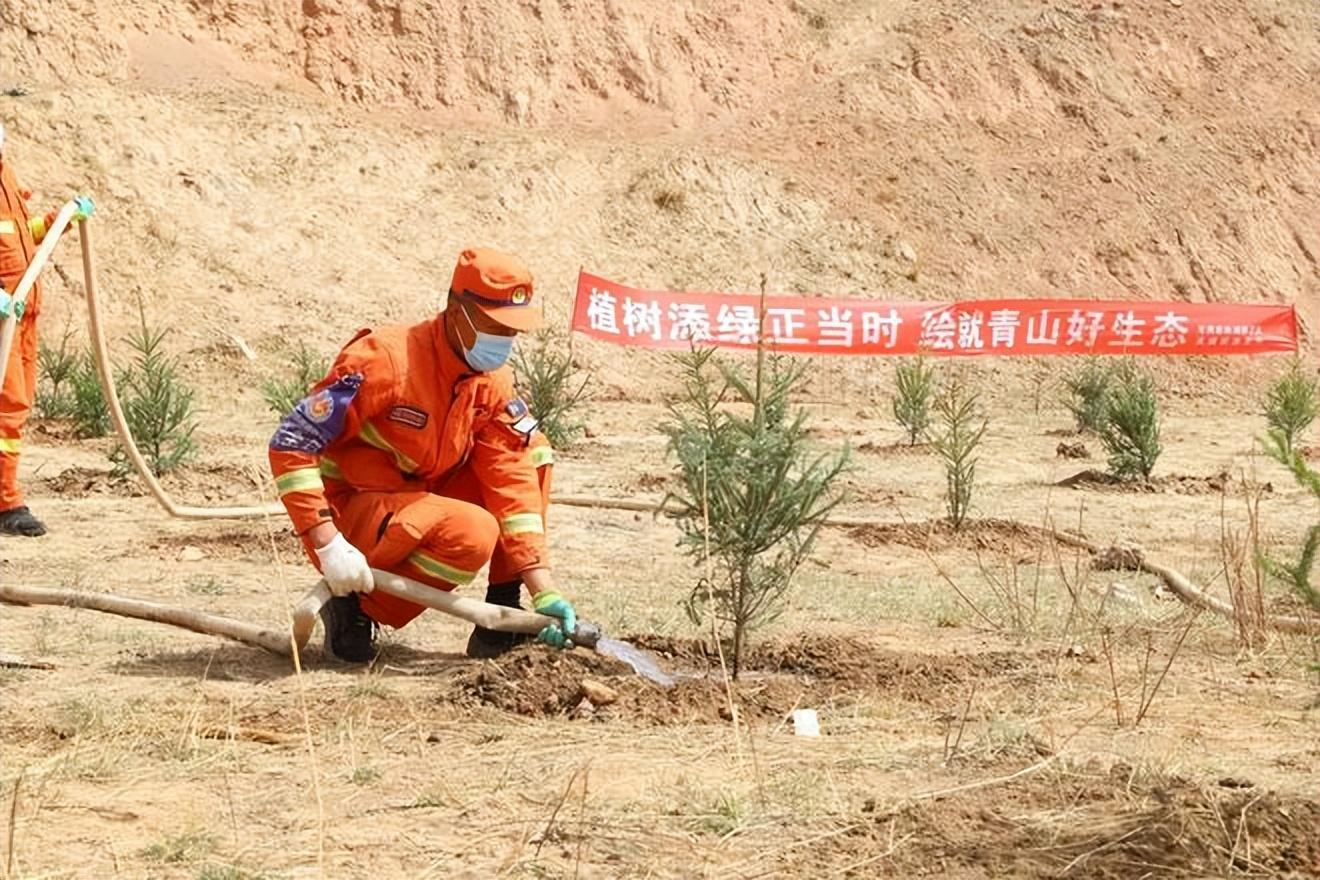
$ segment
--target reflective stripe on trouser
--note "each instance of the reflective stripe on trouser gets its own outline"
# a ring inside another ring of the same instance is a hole
[[[21,432],[28,419],[36,388],[37,374],[37,340],[35,315],[29,314],[18,324],[0,392],[0,511],[23,505],[23,496],[18,484],[18,468]]]
[[[370,565],[449,591],[457,585],[470,582],[490,558],[500,532],[494,517],[482,508],[462,500],[421,492],[358,492],[332,500],[335,522],[348,540],[365,554]],[[375,591],[360,597],[362,609],[377,622],[398,629],[422,612],[425,607]]]

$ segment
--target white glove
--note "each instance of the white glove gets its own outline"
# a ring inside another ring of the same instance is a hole
[[[345,538],[342,533],[337,533],[333,539],[323,547],[314,549],[321,564],[321,571],[332,593],[336,596],[345,596],[354,592],[370,593],[374,588],[374,579],[369,565],[364,555]]]

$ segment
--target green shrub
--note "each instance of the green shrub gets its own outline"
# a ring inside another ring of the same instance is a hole
[[[891,403],[895,418],[908,434],[909,445],[914,445],[925,434],[931,423],[931,403],[938,383],[937,370],[933,364],[928,364],[919,356],[911,360],[897,362],[895,367],[896,395]]]
[[[949,519],[955,529],[960,529],[970,510],[976,479],[977,451],[989,424],[980,411],[978,393],[967,388],[963,379],[956,374],[936,396],[935,409],[940,421],[940,432],[933,438],[932,443],[944,466],[946,478],[945,501]]]
[[[1292,453],[1298,437],[1314,420],[1320,410],[1316,378],[1307,378],[1302,369],[1300,359],[1294,358],[1287,373],[1274,382],[1267,394],[1265,414],[1271,435],[1278,434],[1285,453]]]
[[[196,447],[192,437],[197,425],[192,419],[194,392],[184,384],[178,370],[178,358],[165,354],[162,344],[169,330],[154,331],[148,326],[144,312],[140,312],[140,327],[128,338],[135,355],[132,365],[116,380],[121,389],[121,401],[129,430],[152,471],[158,476],[173,470],[182,465],[196,453]],[[124,475],[130,468],[127,452],[117,445],[111,454],[115,474]]]
[[[1100,438],[1107,451],[1110,474],[1121,479],[1149,479],[1162,449],[1159,439],[1160,431],[1157,394],[1153,377],[1146,370],[1129,361],[1114,371],[1107,398],[1106,420],[1100,432]]]
[[[72,393],[69,387],[71,375],[77,369],[79,356],[69,348],[72,333],[66,328],[56,348],[48,347],[44,341],[39,343],[38,354],[38,387],[34,402],[35,414],[42,419],[56,419],[69,417],[72,410]]]
[[[1114,369],[1111,364],[1098,358],[1091,358],[1063,379],[1068,394],[1064,401],[1065,405],[1073,415],[1079,431],[1088,430],[1098,434],[1103,432],[1108,416],[1109,391],[1114,375]]]
[[[91,354],[85,352],[78,360],[75,369],[70,375],[70,416],[77,436],[81,438],[92,438],[106,436],[111,430],[111,420],[100,375]]]
[[[167,837],[142,849],[139,854],[146,859],[159,863],[176,864],[196,862],[215,849],[215,838],[206,832],[190,831],[171,837]]]
[[[783,358],[767,358],[764,349],[758,351],[754,376],[746,377],[735,367],[715,360],[713,348],[677,356],[684,378],[684,391],[662,426],[683,487],[666,498],[679,505],[680,544],[698,565],[706,565],[709,576],[701,579],[685,604],[690,617],[699,624],[707,607],[718,621],[732,627],[732,666],[736,678],[749,631],[776,618],[795,573],[808,554],[825,517],[841,499],[831,486],[848,462],[847,450],[835,455],[817,453],[810,449],[803,410],[792,411],[789,398],[803,379],[804,369]]]
[[[1309,528],[1295,559],[1289,563],[1269,558],[1264,559],[1266,570],[1272,575],[1290,586],[1316,610],[1320,612],[1320,592],[1313,583],[1313,572],[1317,557],[1320,553],[1320,522]],[[1268,454],[1289,468],[1298,484],[1309,491],[1316,501],[1320,502],[1320,473],[1310,467],[1300,452],[1294,448],[1283,430],[1275,428],[1271,430],[1264,444]]]
[[[269,409],[281,417],[289,413],[308,393],[313,385],[322,379],[327,374],[330,364],[329,359],[314,352],[300,342],[297,351],[293,352],[290,360],[293,375],[282,378],[267,379],[262,384],[262,395]]]
[[[66,329],[57,347],[50,347],[41,342],[38,352],[38,389],[34,404],[38,417],[52,419],[69,419],[72,423],[75,435],[81,438],[92,438],[104,436],[110,431],[110,418],[98,371],[89,352],[76,353],[70,349],[71,332]]]
[[[531,412],[540,421],[540,427],[554,448],[567,448],[586,428],[575,416],[578,406],[587,399],[586,391],[591,378],[588,374],[577,380],[566,333],[546,327],[518,345],[512,363],[520,392],[524,394]]]

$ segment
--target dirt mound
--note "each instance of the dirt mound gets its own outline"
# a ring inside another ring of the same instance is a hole
[[[874,824],[860,833],[874,838],[877,853],[889,847],[894,857],[877,861],[874,873],[892,876],[972,876],[1128,878],[1139,876],[1320,876],[1320,803],[1258,790],[1249,783],[1229,778],[1211,787],[1176,777],[1150,780],[1132,768],[1119,764],[1106,772],[1093,768],[1051,768],[1008,783],[875,814]],[[853,845],[848,857],[858,857]]]
[[[93,495],[111,495],[127,497],[135,497],[145,494],[145,489],[124,477],[116,477],[110,471],[78,466],[66,468],[54,476],[42,478],[39,482],[44,489],[54,495],[66,497],[85,497]]]
[[[1056,448],[1056,456],[1061,458],[1072,459],[1086,459],[1091,457],[1090,453],[1084,443],[1078,442],[1074,442],[1070,443],[1066,442],[1060,442]]]
[[[907,456],[923,456],[930,455],[934,449],[929,443],[923,442],[912,444],[905,441],[885,444],[876,443],[872,441],[865,441],[855,447],[858,452],[886,456],[902,457]]]
[[[1224,471],[1208,476],[1196,476],[1176,474],[1154,477],[1147,481],[1121,479],[1103,471],[1087,469],[1058,481],[1055,485],[1060,487],[1126,494],[1151,494],[1160,493],[1186,495],[1216,494],[1224,492],[1239,494],[1245,491],[1273,492],[1272,483],[1248,483]]]
[[[452,685],[460,697],[524,716],[565,715],[605,719],[621,717],[652,724],[717,721],[729,718],[728,699],[717,656],[701,641],[642,635],[628,640],[660,658],[664,668],[681,679],[673,688],[664,688],[634,674],[626,664],[586,651],[555,653],[529,647],[459,672]],[[783,718],[796,706],[806,703],[821,705],[884,693],[909,702],[930,703],[967,681],[1027,674],[1035,666],[1031,654],[1007,652],[935,655],[888,651],[856,638],[824,638],[817,636],[794,642],[772,642],[754,648],[745,660],[742,678],[732,686],[741,715],[761,719]],[[607,704],[592,703],[592,685],[584,680],[605,685],[614,694]]]
[[[628,665],[580,649],[567,654],[552,654],[536,648],[528,648],[459,673],[453,685],[460,697],[525,717],[565,715],[602,720],[621,717],[637,722],[659,724],[716,721],[730,717],[722,682],[707,678],[685,680],[667,689],[635,675]],[[746,716],[763,718],[786,714],[802,689],[789,680],[751,682],[738,688],[740,711]],[[590,685],[583,686],[584,679],[601,684],[611,691],[614,699],[598,704],[590,700]]]
[[[933,552],[958,547],[1014,555],[1055,539],[1048,530],[1009,520],[986,519],[966,521],[960,529],[956,529],[945,519],[855,526],[848,533],[865,547],[878,547],[895,544]]]
[[[175,500],[185,503],[208,502],[255,503],[254,499],[260,498],[262,487],[252,472],[246,469],[221,464],[206,464],[194,468],[187,467],[171,472],[160,479],[162,486]],[[108,495],[124,497],[143,497],[150,494],[136,475],[117,476],[112,470],[73,466],[64,469],[54,476],[42,478],[40,482],[44,489],[58,496],[78,498],[94,495]]]

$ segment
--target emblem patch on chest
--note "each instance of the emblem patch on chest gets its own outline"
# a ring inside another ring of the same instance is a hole
[[[395,405],[389,412],[387,418],[392,421],[414,428],[421,429],[425,427],[429,420],[429,414],[425,411],[415,407],[404,405]]]

